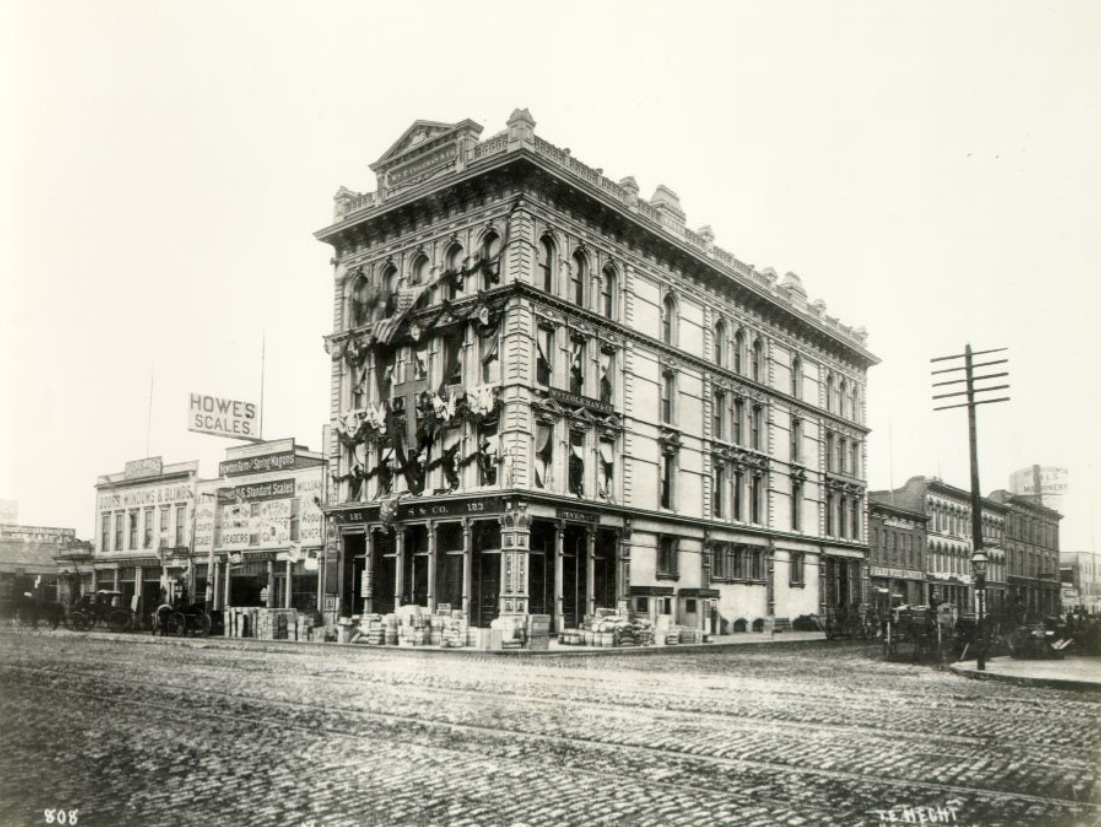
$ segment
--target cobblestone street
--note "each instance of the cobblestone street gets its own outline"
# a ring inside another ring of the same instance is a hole
[[[80,825],[594,825],[873,825],[895,823],[1082,827],[1101,824],[1099,772],[1101,700],[1098,695],[965,679],[946,671],[878,660],[870,647],[844,643],[784,644],[699,651],[521,657],[372,648],[174,640],[5,629],[0,634],[0,803],[3,826],[74,822]]]

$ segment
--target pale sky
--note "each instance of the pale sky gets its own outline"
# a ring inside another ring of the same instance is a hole
[[[96,479],[146,455],[174,462],[198,459],[209,478],[233,441],[186,431],[190,391],[259,402],[264,348],[264,437],[292,437],[316,450],[328,411],[329,362],[321,338],[331,331],[331,249],[311,236],[329,223],[336,189],[374,190],[372,164],[414,120],[477,121],[494,135],[516,107],[531,110],[538,134],[614,180],[634,175],[645,198],[663,183],[678,193],[691,229],[710,224],[719,246],[757,267],[791,272],[845,324],[867,327],[870,349],[883,360],[869,375],[869,489],[883,489],[924,473],[969,488],[966,411],[933,412],[930,357],[1007,346],[1012,402],[979,408],[981,488],[1007,488],[1011,472],[1036,463],[1069,469],[1062,548],[1095,549],[1101,448],[1094,434],[1100,395],[1089,320],[1097,317],[1101,226],[1101,8],[1098,2],[606,2],[208,2],[1,0],[0,10],[0,299],[0,499],[17,499],[21,523],[68,527],[92,538]]]

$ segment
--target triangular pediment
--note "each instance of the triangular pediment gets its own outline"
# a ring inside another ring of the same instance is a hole
[[[456,140],[460,137],[468,135],[476,140],[483,127],[468,119],[455,124],[422,120],[415,121],[376,162],[369,166],[375,172],[381,172],[402,161],[404,156],[429,143],[444,143],[449,135]],[[443,137],[444,141],[437,141]]]

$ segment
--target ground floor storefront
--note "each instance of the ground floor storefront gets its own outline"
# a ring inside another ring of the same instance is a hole
[[[332,590],[336,597],[335,613],[347,623],[370,617],[369,642],[401,639],[403,621],[424,632],[408,636],[427,641],[444,638],[450,628],[489,629],[533,623],[564,640],[628,621],[659,636],[701,639],[705,636],[790,628],[797,618],[814,616],[867,602],[868,585],[864,551],[859,548],[833,548],[802,541],[779,542],[761,532],[715,531],[690,521],[608,507],[598,510],[558,499],[518,496],[454,497],[340,506],[329,509],[338,561]]]

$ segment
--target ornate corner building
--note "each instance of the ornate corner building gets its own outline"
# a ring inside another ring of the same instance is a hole
[[[328,512],[338,559],[341,613],[389,613],[400,605],[461,609],[474,627],[506,614],[549,614],[554,631],[572,627],[597,608],[622,608],[720,634],[866,600],[866,371],[878,361],[866,348],[866,334],[829,316],[822,301],[809,301],[798,276],[753,268],[716,246],[710,228],[689,230],[676,194],[662,185],[647,202],[631,177],[616,183],[536,135],[530,113],[517,109],[501,133],[481,141],[481,125],[417,121],[372,165],[378,189],[362,194],[339,189],[333,223],[315,235],[333,248],[333,330],[324,343],[332,360],[331,436],[326,448],[333,485]]]

